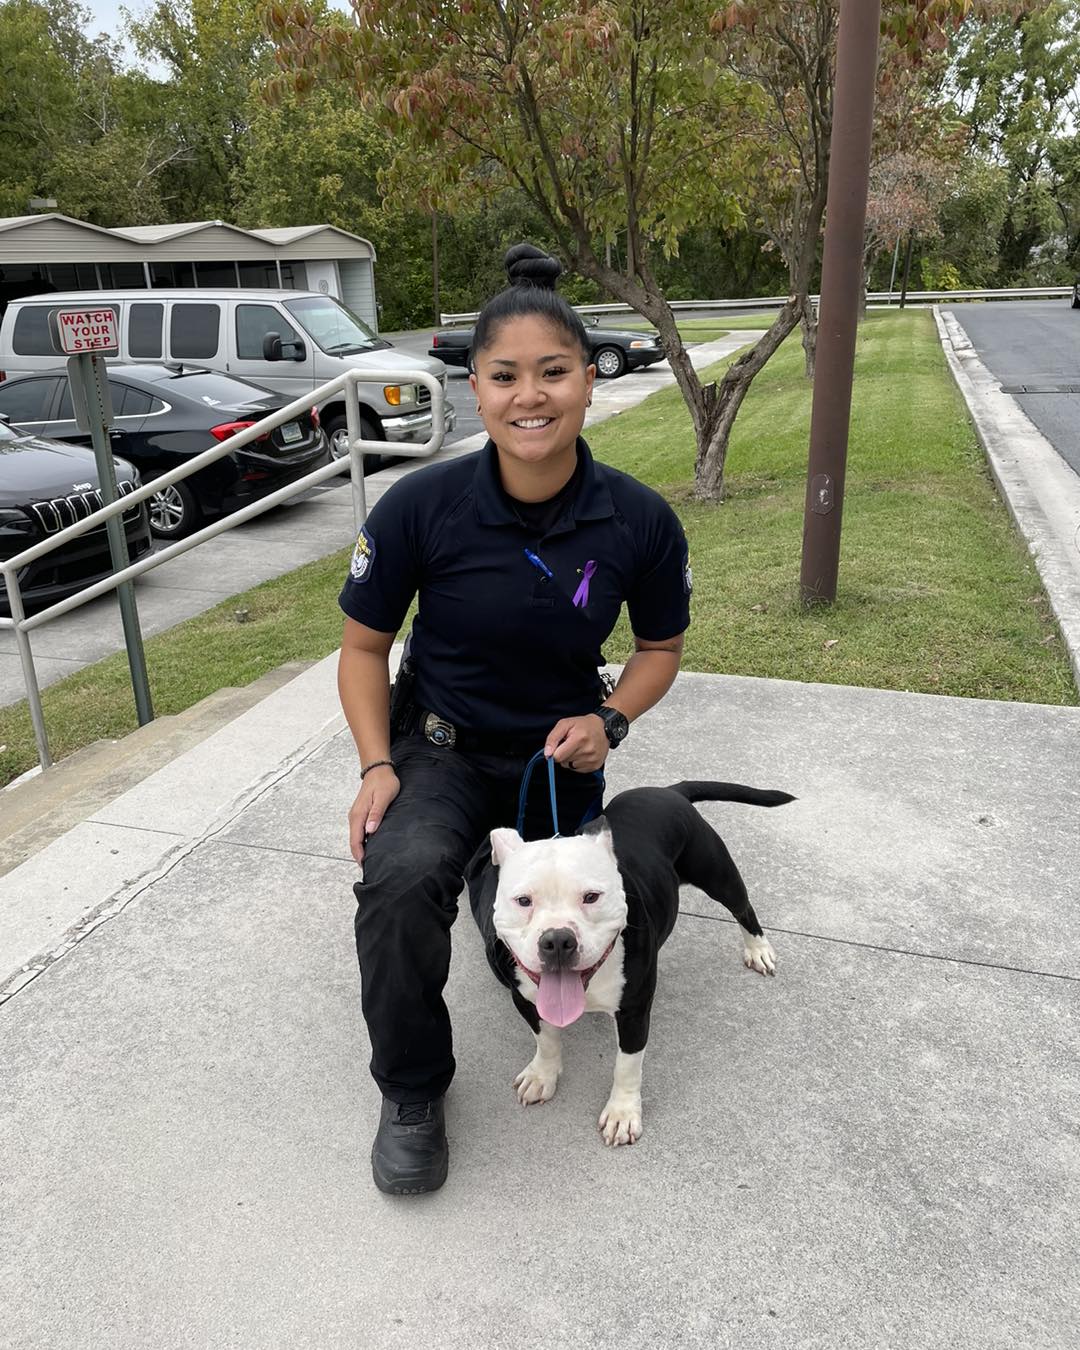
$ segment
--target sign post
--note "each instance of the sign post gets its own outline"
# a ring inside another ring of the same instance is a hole
[[[60,309],[50,312],[49,322],[54,348],[68,357],[67,367],[76,422],[80,429],[90,435],[97,466],[102,502],[110,505],[119,495],[108,431],[113,415],[104,357],[119,354],[117,314],[112,308],[97,309]],[[154,718],[133,584],[129,580],[116,588],[119,603],[139,724],[144,725]],[[130,565],[123,522],[119,514],[107,519],[106,526],[113,571],[119,571]]]

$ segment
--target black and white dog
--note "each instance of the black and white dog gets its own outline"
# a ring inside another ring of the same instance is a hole
[[[605,1012],[615,1017],[618,1044],[612,1092],[598,1122],[605,1144],[635,1143],[641,1133],[641,1075],[661,947],[675,926],[680,883],[692,884],[728,908],[740,925],[743,963],[761,974],[774,975],[776,958],[748,899],[744,883],[722,840],[690,804],[696,801],[730,801],[773,807],[795,800],[786,793],[708,781],[627,790],[611,800],[605,813],[576,836],[525,843],[512,828],[492,831],[490,857],[486,848],[474,858],[469,877],[471,908],[484,938],[488,961],[537,1037],[534,1057],[513,1081],[522,1104],[545,1102],[554,1095],[562,1066],[559,1030],[588,1011]]]

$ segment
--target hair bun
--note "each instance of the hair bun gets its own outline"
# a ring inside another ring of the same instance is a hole
[[[511,286],[531,286],[554,291],[557,281],[563,270],[561,264],[554,258],[529,243],[520,243],[510,248],[505,255],[504,262]]]

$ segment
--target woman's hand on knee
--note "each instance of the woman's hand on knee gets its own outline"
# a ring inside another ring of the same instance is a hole
[[[389,807],[400,791],[400,783],[395,771],[390,765],[374,767],[363,782],[355,800],[348,813],[350,850],[357,863],[363,863],[365,837],[375,832]]]

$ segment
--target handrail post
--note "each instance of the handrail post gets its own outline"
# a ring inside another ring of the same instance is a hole
[[[112,421],[112,410],[103,358],[94,351],[70,356],[67,365],[70,386],[80,427],[85,420],[97,466],[100,495],[105,505],[112,505],[119,497],[114,461],[109,440],[108,424]],[[138,722],[141,727],[154,720],[154,716],[141,629],[133,584],[125,582],[116,588]],[[122,572],[129,564],[125,526],[120,515],[112,515],[105,522],[112,567],[115,573]]]
[[[40,763],[43,770],[52,766],[53,760],[51,756],[29,635],[22,627],[25,615],[18,579],[14,570],[3,569],[11,618],[13,622],[16,644],[21,663],[28,704]]]
[[[359,399],[354,372],[348,372],[345,386],[347,434],[349,444],[350,472],[355,531],[358,535],[366,520],[367,512],[364,472],[364,451],[358,451],[355,442],[360,439],[360,416]]]

